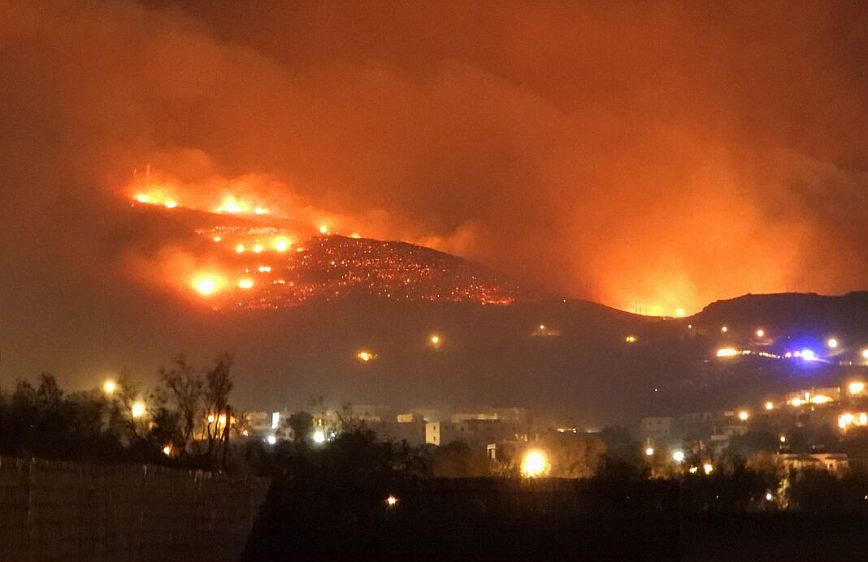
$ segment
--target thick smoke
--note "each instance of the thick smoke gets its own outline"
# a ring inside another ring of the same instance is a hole
[[[257,174],[271,179],[297,201],[369,224],[376,235],[428,243],[478,260],[532,284],[624,308],[639,302],[651,311],[695,310],[709,301],[748,292],[797,291],[839,292],[863,288],[868,277],[868,72],[868,10],[857,3],[714,4],[694,7],[674,4],[542,3],[429,4],[205,3],[25,2],[0,5],[0,159],[2,174],[0,281],[8,288],[69,286],[58,299],[74,298],[76,284],[115,278],[119,264],[161,233],[132,227],[117,213],[133,169],[149,164],[192,182]]]

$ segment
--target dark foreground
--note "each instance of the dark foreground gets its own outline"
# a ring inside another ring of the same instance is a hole
[[[624,483],[556,481],[526,483],[491,479],[473,480],[432,480],[405,482],[390,489],[361,491],[356,487],[309,487],[286,482],[274,486],[251,536],[242,560],[252,562],[285,560],[338,561],[346,560],[415,561],[518,561],[681,560],[714,561],[764,560],[868,561],[868,519],[864,515],[846,514],[688,512],[682,508],[677,483],[646,481]],[[400,500],[391,509],[383,500],[392,493]]]

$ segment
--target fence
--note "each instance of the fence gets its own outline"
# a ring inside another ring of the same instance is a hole
[[[145,465],[96,465],[38,460],[0,458],[0,560],[11,562],[56,561],[61,562],[113,562],[202,561],[216,562],[237,560],[267,492],[268,482],[262,479],[196,471],[185,471]]]

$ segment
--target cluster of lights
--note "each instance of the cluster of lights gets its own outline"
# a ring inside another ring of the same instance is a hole
[[[629,335],[625,337],[625,342],[629,344],[634,343],[638,341],[636,336],[630,335]]]
[[[828,404],[835,401],[832,397],[825,395],[815,395],[809,392],[805,392],[803,397],[797,397],[790,400],[788,404],[794,407],[799,407],[805,405],[821,405]]]
[[[851,427],[863,427],[868,425],[868,413],[864,412],[855,414],[847,412],[842,414],[838,417],[838,425],[840,429],[845,430],[849,429]]]
[[[817,359],[816,353],[810,349],[804,349],[791,352],[786,352],[784,355],[785,358],[800,358],[806,361],[813,361]]]
[[[356,353],[356,359],[363,363],[367,363],[376,359],[378,355],[368,350],[361,350]]]
[[[702,465],[702,469],[705,475],[709,475],[713,472],[714,468],[710,462],[707,462]],[[689,474],[694,474],[698,473],[700,467],[697,466],[693,466],[688,469]]]

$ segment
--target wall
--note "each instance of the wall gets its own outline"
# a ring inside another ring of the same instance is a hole
[[[0,458],[0,557],[4,562],[33,561],[117,561],[144,562],[170,560],[219,562],[225,560],[237,560],[267,492],[268,482],[261,479],[198,471],[175,470],[156,466],[126,465],[111,466],[29,459]]]

